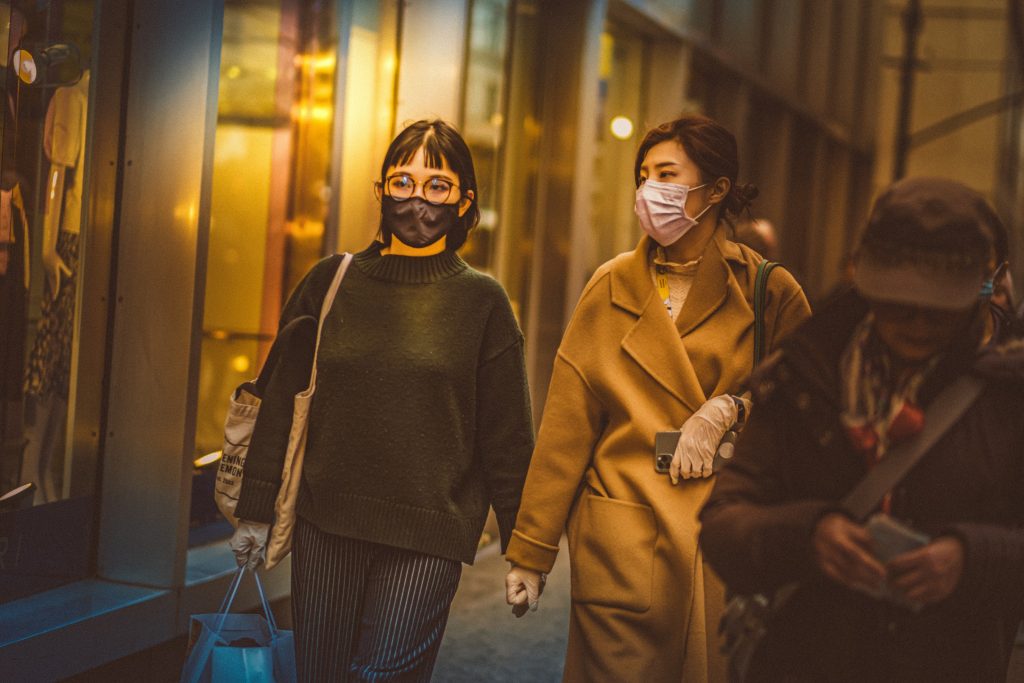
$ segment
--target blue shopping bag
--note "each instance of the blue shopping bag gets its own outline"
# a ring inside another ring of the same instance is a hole
[[[258,575],[253,571],[264,614],[231,614],[229,611],[245,572],[244,565],[237,572],[217,613],[192,616],[190,628],[190,648],[179,680],[184,683],[296,683],[296,674],[293,633],[278,629]]]

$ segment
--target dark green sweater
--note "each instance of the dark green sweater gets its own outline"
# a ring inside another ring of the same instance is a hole
[[[521,335],[505,292],[495,280],[471,268],[451,250],[431,257],[381,256],[379,242],[355,256],[325,323],[318,360],[318,382],[311,408],[308,439],[297,513],[326,532],[472,563],[489,504],[495,508],[504,549],[512,530],[534,441]],[[283,449],[251,451],[245,466],[238,516],[257,521],[270,521],[279,484]],[[341,256],[332,256],[315,265],[293,293],[282,315],[282,326],[298,315],[317,315]]]

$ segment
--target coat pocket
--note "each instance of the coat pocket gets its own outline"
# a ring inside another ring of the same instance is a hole
[[[575,522],[570,540],[571,572],[571,597],[574,602],[621,608],[637,612],[646,612],[652,603],[654,555],[658,532],[653,509],[646,505],[599,496],[584,492],[577,506]]]

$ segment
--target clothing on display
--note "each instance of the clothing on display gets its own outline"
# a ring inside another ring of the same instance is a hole
[[[33,344],[24,373],[24,391],[30,404],[26,406],[27,444],[21,468],[21,479],[38,484],[36,502],[49,502],[60,498],[59,482],[62,477],[59,453],[63,445],[71,369],[80,239],[82,184],[82,169],[84,161],[89,74],[85,72],[75,85],[57,88],[50,100],[45,117],[44,150],[50,164],[47,180],[42,231],[42,258],[46,275],[40,313]]]

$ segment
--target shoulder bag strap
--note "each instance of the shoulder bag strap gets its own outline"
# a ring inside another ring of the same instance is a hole
[[[765,314],[767,283],[768,278],[772,270],[780,264],[766,260],[762,260],[758,267],[755,279],[753,304],[754,320],[754,366],[758,365],[767,352],[765,338],[766,334],[765,323]]]
[[[342,257],[334,277],[326,293],[323,301],[319,318],[316,342],[313,359],[309,387],[311,388],[315,386],[317,370],[317,359],[325,320],[332,307],[334,301],[338,290],[348,268],[353,258],[352,253],[345,253]]]
[[[932,401],[925,413],[924,428],[913,440],[893,449],[877,464],[868,473],[843,500],[843,508],[858,520],[865,518],[891,489],[899,483],[921,459],[956,422],[979,397],[984,387],[983,379],[971,374],[965,374],[949,385]],[[799,583],[791,583],[777,589],[771,598],[771,611],[776,611],[788,602],[798,590]]]
[[[912,440],[896,448],[884,456],[843,500],[843,508],[858,520],[865,518],[891,489],[902,480],[921,459],[967,410],[980,395],[984,386],[983,380],[967,372],[949,385],[932,401],[925,414],[923,430]]]

